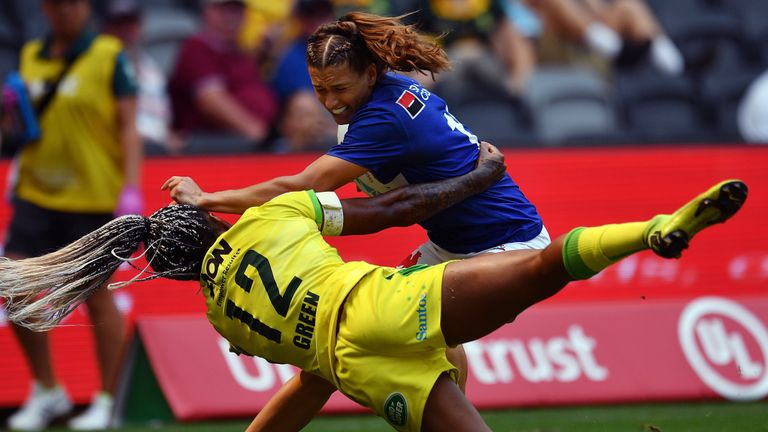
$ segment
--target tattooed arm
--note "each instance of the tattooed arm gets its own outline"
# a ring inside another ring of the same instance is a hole
[[[474,170],[462,176],[429,183],[409,185],[372,198],[359,198],[342,200],[344,218],[342,235],[365,234],[376,232],[392,226],[408,226],[422,221],[462,201],[468,197],[483,191],[498,182],[503,176],[506,170],[502,153],[491,144],[482,142],[478,162]]]

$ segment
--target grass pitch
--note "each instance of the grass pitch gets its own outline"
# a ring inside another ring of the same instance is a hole
[[[712,402],[700,403],[683,403],[632,405],[588,406],[560,408],[525,408],[482,412],[483,416],[493,430],[497,432],[768,432],[768,401],[747,403]],[[322,416],[317,418],[304,430],[308,432],[376,432],[393,431],[383,420],[371,415],[356,416]],[[148,432],[152,431],[175,432],[228,432],[243,431],[250,422],[242,421],[203,422],[199,423],[138,426],[128,426],[115,430],[119,432]],[[64,432],[66,428],[54,428],[53,431]]]
[[[738,403],[718,402],[569,407],[563,408],[531,408],[482,412],[483,416],[492,429],[497,432],[768,432],[768,401],[748,403]],[[323,416],[314,420],[304,431],[311,432],[378,432],[393,431],[383,420],[371,415],[357,416]],[[173,424],[138,426],[128,426],[115,430],[119,432],[148,432],[152,431],[175,432],[228,432],[243,431],[249,421],[223,421],[188,424]],[[68,429],[56,428],[50,430],[62,432]]]

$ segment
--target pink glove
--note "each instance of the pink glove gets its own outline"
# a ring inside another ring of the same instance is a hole
[[[138,187],[130,185],[126,185],[121,192],[115,211],[115,216],[118,217],[131,214],[141,214],[144,209],[144,201],[141,192]]]

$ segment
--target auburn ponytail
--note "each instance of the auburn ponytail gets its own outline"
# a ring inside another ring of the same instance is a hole
[[[450,63],[444,50],[436,43],[417,31],[412,25],[405,25],[401,21],[406,15],[395,17],[384,17],[361,12],[352,12],[343,16],[337,21],[322,25],[310,36],[307,51],[307,60],[309,67],[321,69],[326,67],[347,63],[356,72],[361,73],[372,63],[380,74],[388,70],[409,72],[414,71],[433,74],[450,68]]]

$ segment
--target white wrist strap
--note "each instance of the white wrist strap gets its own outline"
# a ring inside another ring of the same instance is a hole
[[[316,194],[321,206],[323,213],[323,221],[321,231],[322,235],[335,236],[340,235],[342,231],[344,218],[341,202],[335,192],[321,192]]]

